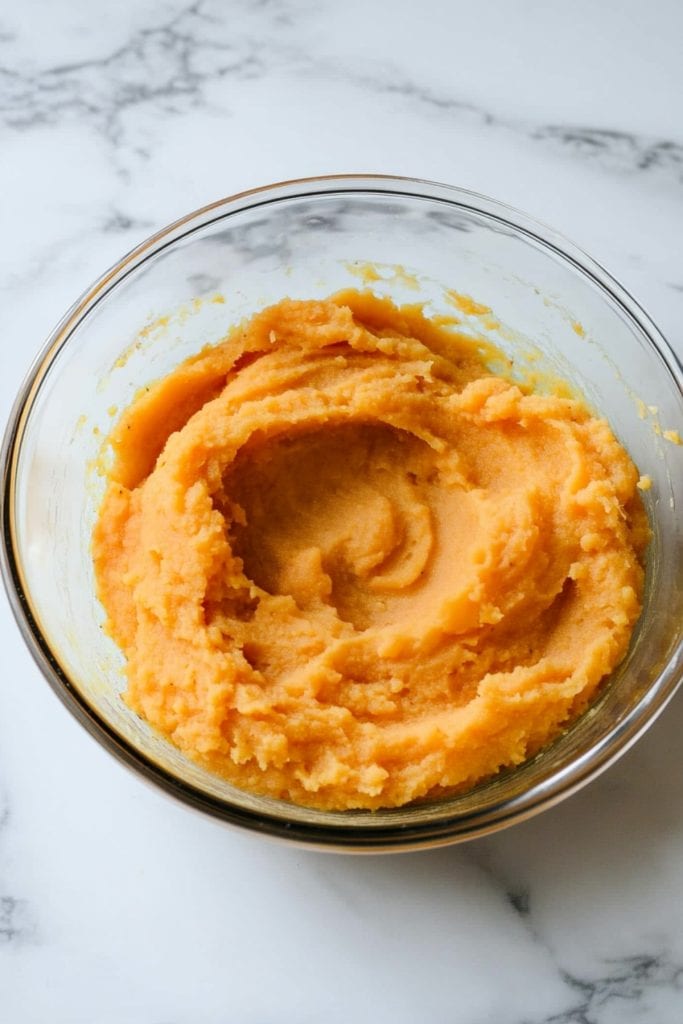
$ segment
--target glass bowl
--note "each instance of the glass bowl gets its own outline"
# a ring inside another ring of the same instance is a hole
[[[495,201],[457,188],[422,181],[376,176],[314,178],[258,189],[216,202],[172,224],[137,247],[90,288],[57,326],[32,368],[11,413],[2,451],[3,574],[14,613],[35,660],[62,702],[107,750],[172,796],[225,822],[317,847],[354,851],[405,849],[449,843],[485,834],[526,818],[576,791],[624,752],[661,711],[681,680],[683,525],[683,450],[671,441],[683,423],[682,372],[674,354],[641,308],[597,263],[552,230]],[[629,652],[595,703],[563,736],[529,762],[463,794],[386,811],[322,812],[242,792],[193,763],[132,713],[120,697],[125,684],[122,655],[102,631],[104,613],[95,596],[89,539],[105,484],[98,468],[102,445],[116,415],[143,385],[167,373],[188,355],[221,338],[229,325],[284,296],[314,298],[363,282],[399,302],[426,302],[430,312],[453,312],[446,291],[453,288],[492,308],[495,316],[471,322],[517,362],[568,378],[605,417],[653,487],[643,494],[654,535],[649,549],[644,607]]]

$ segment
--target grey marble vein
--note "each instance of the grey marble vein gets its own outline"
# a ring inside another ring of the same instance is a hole
[[[495,861],[487,845],[467,852],[468,858],[488,880],[489,884],[502,894],[517,916],[528,939],[542,952],[567,991],[567,1007],[550,1015],[526,1016],[514,1024],[604,1024],[605,1020],[622,1019],[620,1008],[628,1003],[628,1019],[641,1024],[666,1024],[650,1016],[649,1010],[652,999],[662,993],[674,997],[683,990],[683,966],[666,949],[645,950],[641,953],[596,961],[594,975],[582,974],[567,968],[544,933],[544,929],[534,913],[533,894],[530,888],[509,875],[502,864]]]
[[[506,890],[506,899],[520,917],[525,918],[530,914],[531,906],[530,892],[528,888],[523,886],[516,886]]]
[[[9,895],[0,895],[0,945],[19,944],[32,938],[34,930],[31,920],[30,907],[26,900]]]
[[[374,70],[372,75],[358,74],[356,79],[367,87],[387,94],[400,96],[435,112],[452,115],[453,123],[473,121],[482,125],[509,131],[534,142],[565,151],[576,157],[598,159],[608,168],[624,172],[659,170],[674,181],[683,183],[683,144],[677,140],[663,139],[596,126],[564,125],[536,125],[529,120],[505,117],[472,103],[458,100],[426,87],[415,81],[401,76],[399,70],[386,67],[381,74]]]
[[[107,215],[101,225],[102,231],[106,233],[118,234],[133,231],[140,235],[145,232],[153,230],[155,225],[153,221],[140,218],[132,217],[119,208],[112,206],[109,210]]]
[[[552,143],[586,157],[607,158],[611,166],[619,169],[631,167],[635,170],[661,169],[683,182],[683,145],[671,140],[661,140],[621,131],[575,126],[550,125],[536,130],[531,134],[534,139]]]
[[[608,1012],[611,1019],[626,1019],[644,1024],[664,1024],[651,1006],[652,997],[666,991],[675,996],[683,990],[683,965],[673,961],[664,953],[645,953],[603,962],[605,973],[594,977],[581,976],[565,971],[561,972],[563,980],[574,997],[568,1009],[543,1017],[525,1017],[520,1024],[601,1024]],[[667,1018],[673,1024],[674,1018]]]
[[[164,22],[134,33],[128,41],[105,57],[54,66],[35,75],[0,68],[0,113],[6,126],[19,130],[60,122],[69,118],[90,122],[114,145],[123,142],[122,117],[128,109],[150,103],[160,106],[168,113],[182,113],[202,103],[202,84],[209,79],[219,79],[229,75],[237,79],[264,73],[258,39],[230,32],[227,39],[221,40],[216,32],[199,36],[198,28],[220,24],[220,19],[208,12],[202,0],[196,0]],[[207,62],[207,54],[213,54],[213,60]]]
[[[36,934],[36,927],[29,901],[24,898],[8,893],[6,879],[2,878],[0,882],[0,953],[4,947],[15,947],[26,942],[32,942]],[[3,845],[12,822],[9,800],[4,792],[0,789],[0,850]]]
[[[340,80],[364,92],[399,98],[406,106],[419,107],[444,120],[447,130],[473,123],[514,134],[522,140],[624,173],[655,171],[671,182],[683,183],[683,142],[592,125],[536,124],[527,119],[506,117],[485,107],[426,86],[390,63],[319,57],[299,42],[295,27],[297,18],[315,18],[315,11],[295,9],[284,0],[260,0],[256,3],[237,2],[228,8],[210,0],[195,0],[164,21],[133,32],[127,42],[103,57],[58,65],[34,74],[11,68],[0,69],[0,119],[8,130],[23,131],[72,119],[92,125],[115,148],[126,143],[125,116],[129,110],[149,106],[166,116],[183,115],[207,103],[207,85],[225,80],[229,83],[221,100],[221,112],[229,114],[229,103],[240,101],[235,91],[248,79],[264,79],[278,70],[322,82]],[[140,157],[149,155],[139,142],[133,148]]]

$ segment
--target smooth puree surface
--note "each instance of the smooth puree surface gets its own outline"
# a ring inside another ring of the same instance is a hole
[[[648,525],[637,491],[638,472],[604,420],[594,417],[578,399],[531,393],[487,369],[485,347],[459,333],[453,324],[427,319],[419,307],[398,307],[367,292],[343,292],[324,301],[282,301],[232,330],[223,343],[198,354],[142,393],[120,419],[109,441],[116,457],[92,543],[99,596],[108,614],[107,629],[127,656],[127,703],[191,757],[243,789],[327,809],[388,807],[469,785],[525,759],[555,737],[583,710],[626,651],[640,608]]]

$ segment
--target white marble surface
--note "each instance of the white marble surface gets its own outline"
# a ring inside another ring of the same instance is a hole
[[[409,174],[459,184],[510,202],[567,233],[626,283],[683,355],[683,125],[683,8],[677,0],[594,2],[399,0],[128,0],[106,5],[80,0],[7,0],[0,10],[0,362],[0,417],[5,418],[17,387],[48,330],[89,281],[145,235],[200,204],[241,189],[295,176],[358,170]],[[683,1018],[683,753],[683,694],[630,753],[597,782],[555,810],[486,840],[435,852],[366,858],[323,855],[272,844],[196,816],[144,786],[98,748],[58,703],[25,651],[3,595],[0,607],[0,1019],[7,1024],[216,1024],[312,1021],[449,1024],[678,1024]]]

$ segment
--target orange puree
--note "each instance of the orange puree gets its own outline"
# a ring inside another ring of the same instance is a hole
[[[345,292],[324,301],[285,301],[265,310],[143,392],[121,418],[110,439],[116,457],[92,543],[99,594],[108,616],[108,631],[127,656],[127,703],[189,756],[243,789],[327,809],[388,807],[468,786],[528,757],[559,734],[581,712],[625,653],[640,607],[648,524],[637,492],[638,472],[604,420],[593,417],[579,400],[530,393],[487,371],[478,343],[424,316],[419,307],[399,308],[366,292]]]

